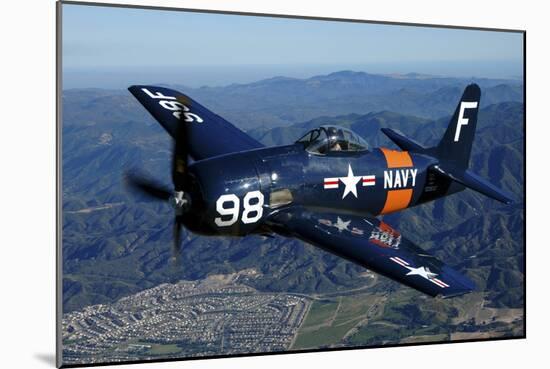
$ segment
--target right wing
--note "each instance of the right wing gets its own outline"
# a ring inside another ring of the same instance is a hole
[[[474,283],[468,278],[459,273],[402,236],[399,232],[375,218],[333,213],[323,213],[313,212],[300,208],[291,208],[275,214],[270,221],[272,228],[277,232],[286,236],[290,235],[337,255],[431,296],[453,297],[473,291],[475,287]]]
[[[225,154],[264,147],[263,145],[221,117],[215,114],[189,97],[175,90],[154,86],[132,86],[128,89],[133,95],[165,129],[173,138],[176,130],[176,125],[183,121],[189,124],[188,130],[191,144],[189,151],[194,160],[200,160]]]

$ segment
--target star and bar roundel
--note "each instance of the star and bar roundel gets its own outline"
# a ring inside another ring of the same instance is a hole
[[[413,197],[413,189],[416,184],[416,180],[418,169],[414,167],[412,158],[408,152],[404,151],[399,151],[382,148],[380,149],[386,160],[386,168],[383,173],[383,187],[386,192],[386,199],[380,214],[385,214],[400,210],[408,207]],[[353,171],[351,164],[348,164],[348,171],[347,176],[341,177],[334,177],[324,178],[324,190],[339,189],[341,183],[344,188],[342,195],[343,200],[350,194],[358,198],[357,186],[376,186],[376,175],[371,174],[363,175],[356,175]]]
[[[353,170],[350,164],[348,164],[348,173],[346,177],[342,177],[324,178],[324,189],[338,189],[340,182],[345,186],[342,198],[343,199],[350,193],[356,197],[358,197],[357,190],[357,185],[361,182],[362,186],[374,186],[376,179],[375,175],[370,175],[358,176],[354,175]]]

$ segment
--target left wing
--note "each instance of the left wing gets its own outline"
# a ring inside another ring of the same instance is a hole
[[[317,213],[302,209],[289,209],[275,214],[270,222],[274,230],[283,235],[290,235],[354,262],[360,265],[431,296],[438,296],[449,297],[461,295],[472,291],[476,288],[473,282],[405,238],[398,232],[385,223],[375,218],[331,213]]]
[[[130,86],[128,89],[133,95],[165,129],[174,138],[177,123],[184,122],[189,124],[187,131],[190,137],[191,146],[189,151],[194,160],[200,160],[225,154],[259,148],[264,146],[240,130],[230,123],[182,93],[168,88],[153,86],[140,86]]]

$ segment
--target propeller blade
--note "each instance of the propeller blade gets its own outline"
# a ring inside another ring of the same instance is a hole
[[[149,177],[145,175],[132,173],[127,173],[125,179],[126,185],[132,189],[142,193],[146,195],[151,198],[161,200],[168,200],[172,194],[170,190],[164,186],[153,180]]]
[[[174,145],[172,163],[172,177],[175,191],[184,191],[186,174],[188,165],[188,158],[189,154],[188,149],[189,145],[188,138],[188,124],[184,118],[184,114],[181,114],[179,121],[176,127],[176,131],[174,137],[175,141]],[[178,96],[177,101],[186,106],[190,106],[190,102],[182,96]]]
[[[172,256],[176,262],[177,263],[179,264],[180,260],[180,252],[181,232],[182,222],[179,216],[176,216],[173,227],[173,237]]]

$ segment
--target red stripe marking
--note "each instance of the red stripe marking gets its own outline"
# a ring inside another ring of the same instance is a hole
[[[437,280],[433,279],[429,280],[440,287],[445,288],[445,285],[444,285],[440,282]]]
[[[401,265],[402,266],[406,266],[407,264],[401,260],[397,258],[389,258],[396,263]]]
[[[442,285],[444,286],[442,287],[449,287],[449,285],[438,279],[435,278],[433,279],[432,280],[437,282],[441,284]]]
[[[408,265],[408,263],[402,259],[398,257],[395,257],[395,259],[396,259],[407,265]]]
[[[387,248],[388,246],[388,245],[384,243],[377,239],[371,239],[369,240],[372,244],[373,243],[381,247]]]

